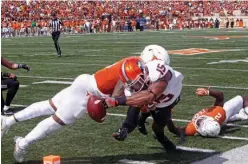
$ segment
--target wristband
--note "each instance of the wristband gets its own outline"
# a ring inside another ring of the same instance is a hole
[[[10,74],[11,73],[8,73],[2,72],[1,75],[2,78],[9,78]]]
[[[116,98],[116,101],[117,105],[126,105],[126,100],[127,102],[126,96],[124,96]]]
[[[23,65],[22,64],[18,64],[18,68],[22,68]]]

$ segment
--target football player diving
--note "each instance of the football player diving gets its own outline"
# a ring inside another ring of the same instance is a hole
[[[141,116],[144,114],[149,116],[150,114],[153,118],[153,124],[152,128],[156,138],[160,144],[164,147],[166,151],[172,151],[176,149],[176,146],[165,136],[164,131],[164,127],[172,122],[171,131],[178,135],[182,134],[180,129],[176,128],[171,120],[171,111],[174,106],[179,102],[182,85],[183,75],[179,72],[172,69],[172,68],[165,63],[169,61],[168,53],[166,59],[164,54],[159,54],[162,53],[154,48],[148,48],[146,51],[151,54],[148,55],[148,59],[141,56],[142,60],[128,60],[124,61],[120,70],[121,81],[119,86],[120,90],[119,94],[124,91],[125,95],[120,94],[118,98],[105,98],[105,102],[106,107],[113,107],[121,105],[126,105],[130,106],[128,110],[127,117],[121,128],[113,135],[116,139],[120,140],[124,140],[126,138],[127,134],[134,130],[137,125],[138,118],[140,109],[142,111]],[[162,56],[162,60],[158,58]],[[144,60],[146,63],[145,65]]]

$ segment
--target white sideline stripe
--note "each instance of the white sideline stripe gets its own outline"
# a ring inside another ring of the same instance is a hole
[[[18,107],[28,107],[28,105],[23,105],[15,104],[11,104],[11,106]]]
[[[227,126],[240,127],[248,128],[248,125],[242,125],[229,123],[225,125],[227,125]]]
[[[205,70],[220,71],[227,71],[242,72],[248,72],[248,70],[240,69],[229,69],[215,68],[200,68],[194,67],[196,68],[190,67],[174,67],[172,68],[182,69],[197,70]]]
[[[228,136],[218,136],[218,138],[228,139],[233,140],[243,140],[248,141],[248,138],[242,137]]]
[[[20,88],[24,88],[30,86],[28,85],[20,85]]]
[[[74,80],[74,78],[70,78],[56,77],[50,77],[36,76],[19,76],[17,77],[27,78],[31,78],[44,79],[55,79],[60,80],[58,79],[65,80]]]
[[[152,162],[140,161],[126,159],[122,159],[117,162],[119,162],[127,164],[156,164]]]
[[[210,149],[203,149],[191,147],[177,146],[177,149],[188,151],[195,152],[200,152],[209,153],[213,153],[217,151]]]
[[[248,145],[244,145],[244,146],[233,149],[223,153],[217,154],[215,155],[193,163],[191,164],[214,164],[212,163],[221,164],[247,164],[248,158],[247,154],[248,150]]]
[[[74,82],[68,81],[57,81],[49,80],[45,80],[47,81],[35,82],[31,84],[71,84]]]
[[[213,88],[218,88],[231,89],[247,90],[248,90],[248,88],[238,87],[234,87],[220,86],[210,86]],[[182,86],[191,87],[209,87],[206,85],[189,85],[185,84]]]

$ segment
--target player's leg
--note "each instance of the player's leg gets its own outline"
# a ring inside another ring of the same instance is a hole
[[[154,121],[153,124],[152,128],[154,133],[155,138],[156,138],[161,145],[165,148],[165,150],[169,151],[173,150],[172,151],[176,149],[176,146],[165,136],[164,131],[164,127],[170,122],[172,118],[171,113],[173,108],[178,104],[180,100],[180,95],[172,104],[166,107],[161,108],[157,108],[153,111],[151,111],[151,115],[152,115]],[[174,130],[170,129],[171,132]],[[177,131],[176,129],[173,131]]]
[[[247,101],[248,101],[247,98],[241,96],[237,96],[233,98],[225,103],[223,107],[226,113],[226,118],[224,122],[224,124],[228,122],[228,121],[232,121],[248,119],[248,115],[246,114],[245,109],[247,109],[246,105],[248,104]]]
[[[7,93],[6,98],[4,109],[4,111],[7,111],[8,110],[11,103],[17,92],[19,88],[19,82],[18,80],[10,79],[11,78],[2,80],[2,85],[6,85],[6,88],[4,89],[8,89]]]
[[[141,133],[145,135],[149,134],[148,133],[146,127],[145,128],[146,119],[151,115],[150,112],[140,112],[139,115],[137,126],[137,127],[140,132]]]
[[[6,103],[4,101],[2,91],[1,94],[1,114],[3,114],[4,103]]]
[[[7,116],[2,116],[1,119],[1,136],[3,136],[13,124],[34,118],[47,115],[51,115],[55,113],[54,109],[53,109],[48,100],[44,101],[34,103],[21,111],[14,114],[14,115],[6,117]]]
[[[42,121],[29,133],[24,137],[15,137],[15,145],[14,156],[17,162],[23,162],[25,154],[27,153],[27,150],[30,145],[35,143],[40,140],[55,132],[59,129],[65,125],[65,124],[60,118],[55,115],[52,116]]]
[[[70,87],[66,88],[53,97],[52,101],[56,111],[53,116],[46,119],[41,122],[27,135],[23,138],[19,137],[16,138],[16,143],[14,155],[17,161],[24,161],[24,156],[30,144],[32,144],[40,140],[53,133],[65,125],[69,125],[74,123],[77,119],[82,117],[86,112],[86,107],[88,99],[87,93],[87,89],[91,90],[88,86],[89,79],[89,75],[81,75],[75,79],[73,83]]]
[[[58,53],[58,47],[56,41],[56,32],[52,32],[52,37],[54,44],[54,45],[56,49],[57,55]]]
[[[135,107],[131,107],[131,105],[128,109],[127,115],[125,120],[121,127],[114,133],[112,135],[114,138],[120,141],[126,140],[125,139],[129,133],[130,133],[136,128],[137,124],[138,117],[140,109]]]
[[[57,50],[58,56],[61,56],[61,51],[59,43],[60,33],[58,30],[56,33],[55,41],[57,46]]]

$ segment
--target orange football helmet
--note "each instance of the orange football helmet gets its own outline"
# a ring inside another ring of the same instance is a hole
[[[131,57],[124,61],[120,69],[120,78],[124,84],[125,88],[133,92],[137,92],[143,89],[148,80],[148,70],[144,62],[138,57]]]

